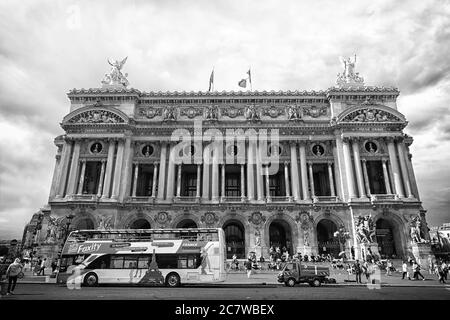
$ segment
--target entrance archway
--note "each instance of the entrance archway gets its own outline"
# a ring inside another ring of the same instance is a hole
[[[73,229],[76,230],[93,230],[94,228],[94,223],[91,218],[85,217],[87,218],[82,218],[79,220],[78,220]]]
[[[338,228],[335,222],[329,219],[323,219],[318,222],[316,229],[317,233],[318,250],[319,254],[331,254],[332,256],[337,258],[340,252],[340,245],[338,240],[334,237],[334,233],[336,232]]]
[[[269,229],[269,241],[270,247],[274,247],[274,248],[278,247],[281,249],[286,248],[289,254],[293,254],[292,231],[290,225],[285,221],[280,219],[276,219],[270,224]]]
[[[395,230],[395,227],[392,222],[386,219],[381,218],[376,221],[376,238],[378,246],[379,251],[381,258],[394,258],[401,254],[401,250],[399,250],[398,246],[400,239],[398,239],[399,236]]]
[[[191,219],[185,219],[181,221],[176,225],[176,228],[197,228],[197,226],[196,222]]]
[[[150,229],[151,227],[150,223],[145,219],[141,218],[140,218],[131,223],[129,228],[134,229]]]
[[[229,220],[222,226],[225,234],[226,246],[227,259],[231,259],[235,253],[239,259],[245,258],[245,229],[241,222],[237,220]]]

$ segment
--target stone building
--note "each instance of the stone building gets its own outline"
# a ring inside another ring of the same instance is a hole
[[[290,253],[339,255],[344,250],[348,257],[362,258],[371,253],[390,257],[423,256],[429,253],[429,235],[415,177],[409,148],[414,139],[402,132],[408,122],[397,109],[398,88],[367,86],[355,70],[355,60],[343,60],[344,72],[339,74],[335,86],[323,91],[144,92],[128,87],[128,82],[121,70],[126,61],[111,63],[112,69],[102,82],[102,88],[72,89],[68,94],[70,109],[60,125],[66,133],[54,139],[57,149],[55,168],[41,239],[43,243],[60,243],[69,217],[71,229],[208,227],[222,227],[226,232],[228,258],[235,254],[243,258],[252,251],[267,258],[271,246],[285,247]]]

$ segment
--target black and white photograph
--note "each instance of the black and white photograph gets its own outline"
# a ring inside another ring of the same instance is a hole
[[[450,10],[450,1],[324,0],[170,0],[164,1],[2,0],[0,10],[0,303],[32,304],[37,301],[145,301],[171,319],[264,317],[283,320],[300,302],[327,301],[450,300]]]

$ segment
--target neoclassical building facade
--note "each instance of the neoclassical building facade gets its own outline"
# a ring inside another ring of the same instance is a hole
[[[68,94],[70,110],[60,123],[65,133],[54,140],[57,150],[55,166],[48,204],[41,233],[42,243],[56,243],[61,241],[61,230],[70,218],[70,229],[218,227],[225,229],[228,258],[235,254],[242,258],[252,251],[267,258],[271,246],[285,247],[290,253],[338,255],[342,251],[356,258],[372,253],[390,257],[417,256],[427,252],[429,235],[411,160],[410,147],[414,139],[402,132],[408,122],[397,109],[396,101],[400,91],[395,88],[367,86],[354,70],[354,62],[347,60],[335,86],[323,91],[144,92],[130,88],[121,71],[123,64],[116,64],[105,77],[101,88],[71,90]]]

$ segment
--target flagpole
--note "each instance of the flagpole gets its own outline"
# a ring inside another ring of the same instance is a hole
[[[214,91],[214,70],[215,66],[213,66],[213,72],[212,70],[213,74],[212,89],[213,93]]]
[[[251,68],[249,65],[249,78],[251,90],[252,93],[252,88],[251,73]]]

